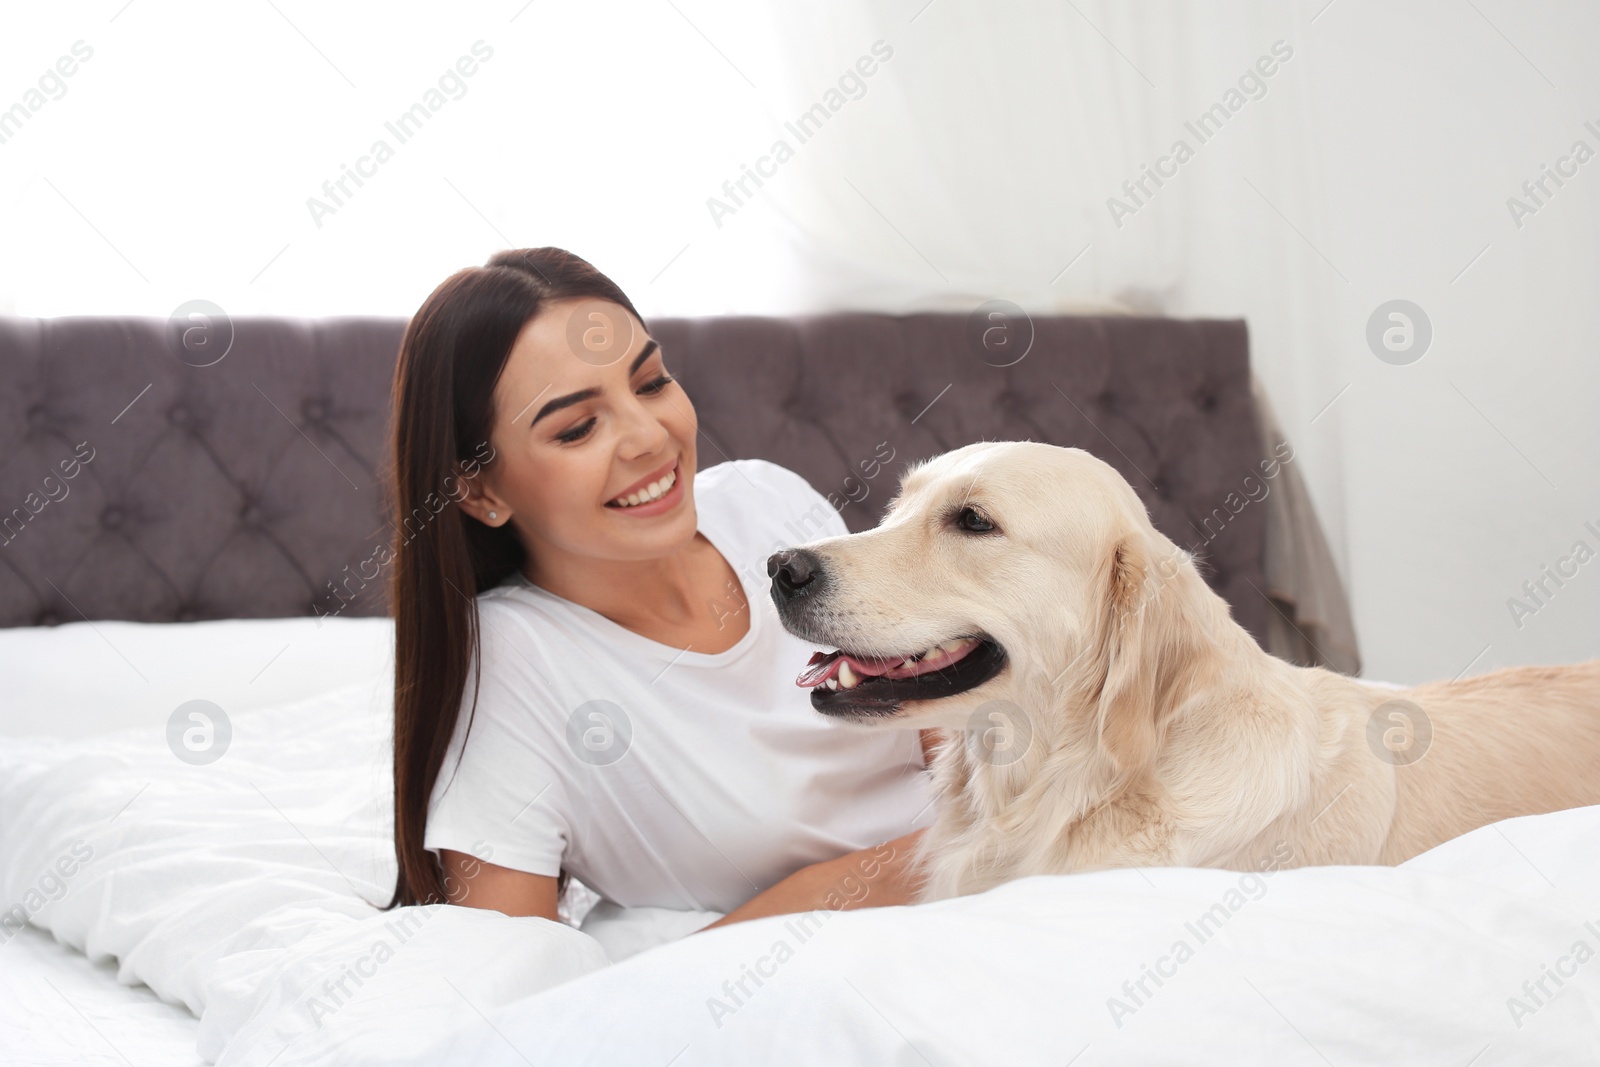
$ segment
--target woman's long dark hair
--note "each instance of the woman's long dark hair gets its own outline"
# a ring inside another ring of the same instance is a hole
[[[437,858],[423,847],[427,808],[457,723],[467,681],[480,649],[475,597],[523,567],[526,551],[510,525],[484,526],[456,506],[463,472],[496,462],[489,442],[495,385],[521,330],[550,300],[578,297],[604,299],[638,314],[620,288],[584,260],[562,249],[549,247],[498,252],[483,267],[463,269],[445,280],[425,301],[404,332],[393,382],[393,411],[386,488],[394,527],[389,598],[395,626],[394,733],[394,838],[399,871],[393,897],[385,908],[454,901]],[[560,870],[557,898],[565,893],[570,874]],[[477,677],[467,726],[476,707]]]

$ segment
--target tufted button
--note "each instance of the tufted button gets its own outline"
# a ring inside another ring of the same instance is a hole
[[[179,403],[168,410],[168,421],[175,426],[184,427],[192,424],[192,414],[186,405]]]
[[[27,414],[27,419],[31,428],[38,429],[44,427],[50,419],[50,412],[44,404],[36,404],[29,407]]]
[[[35,625],[42,626],[54,626],[59,624],[61,620],[57,613],[52,610],[46,609],[38,614],[35,619]]]
[[[1098,396],[1095,401],[1097,406],[1104,411],[1110,411],[1115,410],[1117,403],[1116,397],[1108,388]]]
[[[1202,392],[1196,396],[1195,402],[1200,411],[1209,412],[1215,409],[1218,403],[1218,399],[1214,392],[1206,391]]]
[[[302,415],[308,423],[321,423],[327,416],[327,405],[320,399],[312,398],[305,401],[302,405]]]
[[[1210,583],[1213,588],[1221,588],[1226,585],[1229,577],[1229,572],[1219,567],[1214,567],[1212,573]]]
[[[261,525],[263,518],[263,512],[259,505],[252,501],[248,501],[242,508],[240,514],[240,520],[244,525],[254,527]]]
[[[1170,485],[1163,475],[1157,474],[1153,480],[1153,489],[1156,495],[1163,501],[1171,501],[1172,498]]]
[[[995,400],[1002,410],[1012,412],[1024,410],[1025,402],[1024,397],[1017,392],[1007,389],[999,394]]]
[[[100,515],[100,522],[103,528],[110,530],[118,530],[123,526],[126,516],[125,512],[120,506],[113,504],[103,509]]]
[[[184,605],[179,607],[176,613],[176,620],[182,622],[189,622],[196,621],[199,617],[196,611],[192,606]]]

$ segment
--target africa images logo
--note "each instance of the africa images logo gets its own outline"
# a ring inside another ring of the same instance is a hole
[[[1168,152],[1155,160],[1154,165],[1142,164],[1140,176],[1124,181],[1121,189],[1126,198],[1108,197],[1106,204],[1111,220],[1119,230],[1126,219],[1142,209],[1168,181],[1177,177],[1181,167],[1195,157],[1198,147],[1207,143],[1219,134],[1227,123],[1251,101],[1263,99],[1268,93],[1268,82],[1294,55],[1293,47],[1281,38],[1272,44],[1269,55],[1262,55],[1222,95],[1220,99],[1192,121],[1184,121],[1184,129],[1194,140],[1194,145],[1183,135],[1175,139]]]
[[[867,79],[893,57],[893,48],[880,39],[871,45],[871,55],[863,55],[837,79],[837,86],[828,88],[819,101],[803,112],[793,121],[785,121],[784,128],[795,138],[796,144],[803,145],[815,135],[829,119],[851,100],[860,100],[868,90]],[[723,226],[724,218],[732,215],[755,195],[748,183],[760,189],[764,179],[776,176],[778,166],[795,157],[795,148],[785,138],[778,138],[770,147],[769,152],[758,158],[753,169],[748,164],[741,164],[742,173],[738,178],[725,181],[721,190],[727,200],[714,196],[708,197],[706,203],[711,219],[719,230]]]

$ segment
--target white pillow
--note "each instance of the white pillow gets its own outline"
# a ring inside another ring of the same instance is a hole
[[[78,737],[131,726],[162,726],[178,705],[193,699],[209,699],[231,714],[284,704],[359,681],[392,679],[393,627],[391,619],[340,616],[182,623],[78,622],[58,626],[0,629],[0,662],[6,683],[0,702],[0,737],[43,736]]]

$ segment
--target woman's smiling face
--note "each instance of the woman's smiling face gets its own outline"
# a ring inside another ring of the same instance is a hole
[[[510,521],[537,566],[559,566],[574,556],[622,561],[652,559],[675,552],[695,538],[698,527],[692,492],[696,463],[697,416],[687,395],[665,368],[663,352],[637,319],[617,303],[589,298],[551,300],[522,328],[495,387],[491,443],[495,453],[460,506],[492,527]],[[653,482],[676,465],[676,482],[660,501],[635,511],[607,504],[642,481]]]

